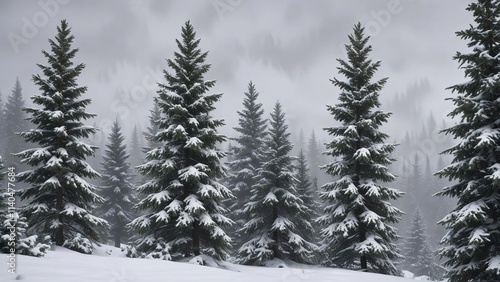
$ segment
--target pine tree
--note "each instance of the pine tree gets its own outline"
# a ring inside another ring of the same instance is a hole
[[[320,217],[318,221],[325,226],[322,232],[323,242],[321,250],[327,257],[326,264],[347,268],[359,268],[363,270],[394,275],[398,273],[394,262],[401,258],[399,251],[393,242],[399,238],[394,227],[388,225],[398,221],[402,212],[391,205],[389,201],[398,199],[402,193],[396,190],[383,186],[380,182],[392,182],[395,178],[386,167],[394,161],[388,156],[395,148],[394,144],[383,143],[389,136],[379,131],[379,127],[386,122],[390,114],[376,109],[380,106],[379,95],[387,79],[383,79],[370,83],[381,62],[373,62],[367,58],[373,47],[367,45],[369,38],[364,36],[364,29],[359,23],[354,26],[354,33],[349,36],[350,44],[346,45],[348,61],[337,59],[340,64],[339,73],[346,77],[348,81],[341,81],[335,78],[331,82],[341,90],[339,97],[340,103],[334,106],[326,106],[330,112],[342,125],[324,129],[335,138],[327,145],[326,154],[334,158],[333,162],[323,166],[327,173],[341,178],[324,185],[321,197],[328,205],[324,210],[325,215]]]
[[[318,145],[318,141],[316,137],[316,135],[314,131],[313,130],[311,136],[308,142],[307,155],[309,166],[311,170],[311,175],[314,179],[315,177],[319,177],[319,165],[320,165],[319,161],[320,151]]]
[[[146,153],[146,163],[137,169],[150,180],[137,189],[145,198],[136,205],[145,214],[132,221],[130,226],[138,232],[140,236],[136,242],[136,250],[141,255],[155,258],[172,259],[182,256],[197,256],[203,253],[219,259],[224,259],[232,241],[223,230],[233,222],[224,215],[228,211],[221,202],[233,196],[229,190],[217,181],[227,174],[220,160],[225,155],[215,147],[227,138],[217,132],[217,128],[223,125],[223,121],[212,117],[211,113],[215,108],[214,104],[220,99],[222,94],[209,94],[205,93],[216,83],[212,80],[203,80],[211,65],[204,63],[208,53],[199,49],[200,39],[196,39],[196,34],[189,20],[182,28],[182,40],[176,40],[179,51],[174,53],[175,58],[166,60],[175,73],[163,72],[167,83],[160,83],[157,102],[162,116],[155,122],[160,130],[157,134],[151,137],[151,141],[161,144]]]
[[[84,68],[84,64],[73,65],[72,59],[79,49],[70,49],[74,38],[66,21],[62,20],[54,41],[49,39],[52,53],[41,51],[48,60],[48,65],[38,64],[44,76],[34,75],[33,80],[43,94],[31,97],[33,103],[41,107],[24,109],[30,115],[29,119],[37,128],[20,133],[28,142],[39,144],[38,148],[29,149],[15,155],[24,158],[20,161],[33,169],[19,173],[18,180],[31,184],[19,194],[22,200],[28,200],[27,205],[23,207],[23,214],[27,215],[30,229],[38,233],[46,233],[51,235],[57,246],[63,246],[66,241],[70,242],[77,236],[87,243],[97,242],[99,238],[96,229],[107,225],[106,221],[90,213],[96,204],[101,202],[102,198],[95,193],[96,187],[88,183],[84,178],[95,178],[100,175],[85,161],[86,157],[93,155],[96,147],[88,145],[81,141],[95,132],[95,128],[83,124],[83,121],[96,116],[85,112],[85,107],[91,103],[91,99],[78,99],[86,92],[87,88],[78,86],[76,80]],[[81,252],[92,251],[87,248]]]
[[[298,159],[297,172],[296,170],[297,187],[296,189],[300,198],[306,206],[310,208],[311,210],[315,211],[316,204],[315,200],[315,196],[314,196],[316,192],[313,188],[313,186],[310,179],[309,170],[304,152],[302,149],[300,149]],[[316,212],[312,215],[314,216]]]
[[[147,146],[145,150],[145,152],[147,152],[152,149],[155,148],[159,147],[161,143],[155,141],[155,137],[156,135],[160,130],[159,125],[159,121],[161,118],[161,110],[158,104],[157,99],[156,97],[155,99],[154,106],[152,110],[150,110],[150,114],[149,118],[150,126],[147,127],[147,131],[144,134],[147,141]]]
[[[409,174],[406,178],[406,185],[405,196],[402,200],[404,207],[410,210],[416,209],[419,204],[424,202],[423,199],[425,196],[425,191],[422,170],[422,164],[419,153],[415,153],[413,157],[409,160]]]
[[[463,70],[468,81],[449,87],[456,96],[450,99],[455,107],[448,116],[460,118],[458,123],[442,131],[462,141],[443,152],[454,156],[451,164],[436,174],[441,177],[457,181],[445,188],[437,195],[452,197],[458,200],[456,207],[440,222],[448,231],[441,241],[443,247],[438,253],[446,259],[445,264],[449,269],[447,275],[451,281],[500,281],[500,200],[498,193],[500,186],[500,125],[498,121],[498,110],[500,106],[500,17],[500,0],[478,0],[468,5],[467,10],[473,13],[475,23],[467,29],[456,33],[461,39],[466,40],[471,51],[466,53],[457,52],[454,58]]]
[[[251,190],[258,180],[257,175],[261,166],[262,156],[262,148],[265,141],[267,122],[263,117],[264,110],[262,108],[262,104],[257,102],[259,94],[256,90],[254,83],[251,81],[248,85],[248,91],[244,93],[245,97],[243,104],[244,110],[238,111],[239,117],[239,127],[233,128],[240,135],[233,139],[237,144],[231,147],[230,155],[233,160],[228,163],[230,170],[228,185],[235,197],[231,202],[230,208],[234,222],[233,231],[242,228],[247,219],[245,217],[243,211],[244,205],[250,201],[251,194]],[[246,237],[244,233],[237,233],[235,237],[236,241],[236,246],[240,247]]]
[[[238,262],[246,264],[261,264],[266,261],[274,259],[288,259],[299,262],[309,262],[316,246],[307,240],[306,236],[312,232],[312,227],[307,218],[312,212],[301,200],[296,189],[296,181],[293,174],[294,166],[292,162],[292,157],[288,155],[292,149],[292,145],[289,139],[290,134],[285,123],[285,116],[280,104],[277,102],[271,115],[270,126],[264,148],[262,164],[259,174],[259,180],[252,190],[252,197],[245,207],[244,211],[249,221],[238,231],[247,234],[251,237],[238,251]],[[300,232],[305,229],[306,234]]]
[[[317,226],[312,221],[318,217],[317,209],[318,210],[317,200],[318,200],[317,194],[318,194],[317,178],[314,178],[312,184],[306,157],[304,153],[303,149],[300,149],[298,159],[298,163],[296,173],[295,172],[297,194],[302,201],[304,206],[308,208],[309,212],[304,215],[304,220],[312,223],[313,228],[312,229],[307,226],[298,226],[300,234],[304,237],[307,241],[316,243],[318,239],[313,231],[317,229]]]
[[[407,269],[417,276],[425,275],[431,277],[436,277],[439,270],[439,266],[434,261],[433,253],[428,242],[428,237],[422,217],[421,209],[417,208],[414,213],[411,220],[411,225],[406,239],[404,251],[405,259],[404,264]]]
[[[2,128],[4,139],[1,140],[4,147],[3,155],[5,156],[5,162],[10,166],[18,167],[16,159],[11,155],[24,149],[26,144],[24,143],[22,138],[17,135],[17,133],[27,130],[28,123],[27,125],[25,114],[22,109],[23,109],[25,102],[23,99],[21,84],[17,78],[15,85],[7,99],[6,103],[4,107],[3,118],[4,122]]]
[[[96,212],[109,222],[110,226],[110,233],[113,237],[115,247],[120,247],[120,243],[127,242],[128,237],[126,226],[133,218],[132,208],[136,201],[133,189],[133,185],[131,182],[132,176],[130,172],[130,165],[128,162],[129,156],[126,151],[125,139],[121,132],[121,128],[117,121],[115,121],[108,139],[108,143],[104,152],[102,167],[102,185],[100,195],[104,200],[103,204],[98,207]]]
[[[3,162],[3,159],[0,155],[0,251],[5,253],[9,251],[8,239],[3,241],[3,236],[8,234],[11,232],[6,228],[11,226],[4,226],[4,219],[7,218],[9,212],[8,197],[11,196],[8,192],[9,192],[6,183],[4,185],[5,174]],[[12,206],[11,210],[14,208]]]
[[[136,167],[142,164],[144,160],[143,154],[143,150],[141,144],[139,136],[139,131],[135,125],[134,127],[131,136],[129,155],[130,155],[129,160],[130,163],[132,168],[131,170],[132,180],[133,183],[137,183],[139,180],[138,173],[136,173],[136,171],[135,167]]]
[[[7,183],[14,183],[15,175],[14,170],[9,170],[8,172],[4,172],[3,160],[0,156],[0,252],[5,253],[12,253],[13,250],[18,254],[28,255],[37,257],[45,255],[50,243],[50,239],[46,238],[42,239],[43,243],[38,239],[38,235],[27,236],[26,231],[27,225],[25,217],[21,216],[14,205],[15,201],[11,201],[10,199],[15,199],[17,195],[15,188],[10,185],[5,185],[3,181],[6,175],[11,180]]]

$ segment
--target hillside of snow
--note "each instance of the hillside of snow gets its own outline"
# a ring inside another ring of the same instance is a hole
[[[8,273],[6,267],[7,255],[2,253],[2,270],[0,274],[0,281],[12,281],[16,280],[34,282],[91,282],[160,281],[173,281],[177,282],[186,281],[248,282],[304,281],[373,282],[406,282],[415,280],[376,274],[358,272],[338,269],[277,262],[266,267],[258,267],[237,265],[225,262],[215,267],[197,265],[194,261],[182,263],[169,261],[128,258],[117,248],[103,245],[95,250],[93,255],[81,254],[61,247],[57,247],[42,258],[38,258],[26,256],[17,256],[17,271],[15,275]]]

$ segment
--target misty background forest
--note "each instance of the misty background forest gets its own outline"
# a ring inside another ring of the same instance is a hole
[[[51,244],[90,254],[98,242],[120,247],[129,256],[172,260],[201,255],[248,265],[263,265],[272,259],[287,259],[303,264],[322,265],[395,275],[404,270],[433,279],[477,277],[480,268],[486,280],[498,277],[497,252],[479,262],[465,258],[454,259],[442,244],[457,244],[445,229],[454,230],[451,218],[458,199],[475,214],[477,206],[464,204],[466,197],[455,190],[443,191],[444,187],[483,187],[480,179],[493,179],[485,187],[496,187],[495,154],[481,146],[498,144],[498,137],[485,121],[495,118],[488,107],[468,109],[455,94],[476,95],[489,102],[496,99],[479,95],[499,90],[498,66],[487,59],[498,63],[500,50],[483,46],[500,42],[498,27],[487,29],[489,23],[499,23],[498,17],[471,13],[500,12],[500,1],[348,1],[161,1],[129,2],[107,1],[94,6],[75,1],[50,0],[37,2],[1,1],[0,6],[0,33],[6,35],[0,46],[3,55],[0,80],[0,154],[6,176],[1,187],[7,187],[14,170],[16,174],[16,205],[20,208],[18,222],[21,253],[40,257]],[[471,86],[478,75],[464,73],[459,64],[485,66],[482,75],[493,77],[483,86]],[[472,245],[500,237],[470,221]],[[458,143],[470,141],[465,131],[482,140],[466,153]],[[475,175],[475,155],[491,157]],[[492,39],[481,38],[470,25],[497,35]],[[483,51],[477,60],[456,54]],[[467,159],[470,155],[470,170],[458,169]],[[473,34],[460,36],[455,32],[469,28]],[[464,270],[458,265],[467,263],[476,265]],[[484,200],[491,209],[494,200]],[[471,111],[481,113],[467,118]]]

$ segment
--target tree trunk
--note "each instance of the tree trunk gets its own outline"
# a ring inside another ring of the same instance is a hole
[[[366,231],[362,223],[359,226],[359,241],[360,243],[366,240]],[[361,255],[360,259],[361,269],[365,272],[367,272],[367,260],[366,255]]]
[[[63,207],[63,197],[62,188],[59,188],[57,194],[57,198],[56,207],[57,217],[59,222],[59,226],[56,228],[55,233],[55,242],[57,246],[62,246],[64,243],[63,221],[63,217],[62,213]]]
[[[273,233],[273,239],[275,242],[274,246],[273,247],[273,252],[274,258],[278,258],[281,259],[282,257],[279,247],[281,244],[280,240],[279,231],[277,230],[276,229]],[[277,205],[274,205],[273,208],[273,223],[278,217],[278,210]]]
[[[193,223],[192,237],[193,245],[193,252],[195,256],[201,255],[200,254],[200,242],[199,229],[199,225],[198,221],[195,220]]]
[[[115,247],[119,247],[118,248],[120,247],[121,239],[121,234],[120,232],[116,232],[114,238],[114,243]]]

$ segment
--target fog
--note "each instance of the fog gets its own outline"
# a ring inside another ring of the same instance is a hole
[[[39,71],[36,64],[46,62],[40,50],[49,49],[48,38],[54,38],[59,20],[67,18],[75,38],[74,46],[80,49],[74,61],[86,63],[86,67],[79,80],[80,84],[88,86],[87,96],[94,100],[89,110],[99,115],[94,121],[105,133],[116,116],[124,122],[126,132],[131,132],[134,123],[144,129],[156,89],[155,82],[163,80],[161,72],[166,66],[165,58],[171,58],[175,49],[175,39],[180,36],[180,28],[185,21],[191,20],[201,40],[201,49],[209,51],[207,62],[213,65],[206,78],[218,80],[214,91],[225,93],[214,115],[226,119],[226,126],[220,131],[231,136],[237,121],[236,111],[241,103],[248,81],[254,80],[268,113],[276,99],[284,104],[294,135],[302,128],[307,132],[314,129],[321,138],[327,138],[321,128],[331,125],[333,121],[326,110],[326,104],[335,104],[339,93],[328,80],[336,76],[337,58],[345,56],[343,45],[354,24],[359,21],[366,26],[373,48],[372,59],[383,61],[377,77],[390,77],[381,97],[383,109],[392,110],[385,102],[419,81],[428,79],[429,89],[410,101],[422,105],[419,110],[423,118],[432,111],[439,122],[451,108],[443,99],[452,95],[445,88],[464,79],[452,57],[455,52],[466,47],[453,33],[466,27],[472,18],[465,10],[467,1],[461,0],[430,1],[385,0],[369,1],[267,1],[262,0],[158,1],[75,1],[61,0],[19,1],[0,1],[0,48],[2,56],[0,90],[5,98],[14,84],[16,77],[20,79],[26,97],[39,93],[30,78]],[[387,132],[393,137],[402,137],[406,131],[420,126],[394,116],[389,122]]]
[[[465,50],[466,46],[454,33],[468,26],[472,18],[465,8],[469,0],[414,0],[331,1],[327,0],[303,1],[227,0],[131,1],[81,1],[55,0],[23,1],[0,1],[0,27],[1,41],[0,90],[4,101],[19,77],[27,105],[32,104],[28,97],[40,93],[31,80],[32,75],[40,73],[36,64],[47,63],[40,50],[49,50],[48,38],[54,38],[60,19],[67,19],[75,39],[73,47],[80,48],[74,62],[87,64],[78,82],[88,87],[87,96],[93,100],[87,110],[98,115],[91,123],[100,129],[95,142],[102,145],[110,131],[112,121],[119,118],[128,137],[136,125],[142,132],[148,125],[148,117],[157,89],[156,82],[164,82],[162,71],[167,68],[165,59],[173,57],[181,27],[187,20],[191,21],[201,40],[201,49],[210,52],[206,61],[213,66],[205,78],[218,80],[212,91],[225,93],[213,115],[225,119],[226,125],[219,131],[234,138],[238,115],[249,80],[255,83],[267,115],[277,100],[283,104],[294,141],[297,145],[300,130],[307,139],[314,131],[320,143],[327,142],[330,137],[321,129],[336,124],[325,107],[337,103],[339,91],[329,82],[333,77],[342,78],[337,72],[337,59],[345,56],[344,45],[355,23],[360,22],[365,26],[373,49],[371,59],[382,61],[376,79],[388,77],[388,83],[380,94],[381,108],[394,113],[384,130],[394,142],[402,143],[396,154],[395,174],[402,177],[393,185],[409,194],[399,204],[408,214],[400,226],[404,234],[417,201],[429,206],[430,191],[435,192],[445,184],[432,179],[432,174],[450,158],[438,159],[439,153],[453,142],[437,134],[439,129],[453,122],[446,116],[453,106],[444,99],[453,95],[446,87],[464,81],[463,73],[452,57],[456,52]],[[449,202],[438,211],[424,211],[427,226],[431,233],[432,245],[436,244],[444,230],[434,224],[447,212]],[[411,188],[417,189],[417,181],[431,187],[426,195],[412,194]],[[320,184],[330,179],[325,175],[319,175]],[[316,166],[311,169],[313,174],[320,174]],[[330,160],[323,158],[319,161],[322,165]]]

